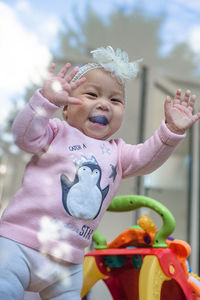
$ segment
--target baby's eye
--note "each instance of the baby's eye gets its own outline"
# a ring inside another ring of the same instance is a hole
[[[121,103],[123,102],[119,99],[113,98],[112,97],[111,102],[117,103]]]
[[[95,97],[96,99],[97,96],[98,95],[92,92],[89,92],[86,94],[92,97]]]

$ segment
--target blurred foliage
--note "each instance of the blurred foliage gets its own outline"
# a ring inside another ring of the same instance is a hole
[[[169,55],[165,57],[160,57],[159,50],[162,44],[162,40],[160,36],[160,29],[165,19],[164,15],[150,17],[144,14],[140,11],[135,11],[127,15],[120,11],[113,14],[110,19],[109,23],[105,22],[99,17],[89,8],[85,21],[76,16],[77,28],[73,29],[68,25],[67,21],[64,21],[64,29],[59,34],[58,38],[60,45],[60,49],[53,59],[56,64],[58,69],[69,60],[74,65],[83,64],[91,60],[90,51],[98,47],[110,45],[114,48],[123,48],[129,55],[130,60],[134,60],[140,58],[144,59],[144,64],[164,76],[170,78],[178,78],[183,80],[200,78],[195,73],[197,66],[197,58],[187,43],[177,44]],[[32,85],[26,89],[26,100],[28,101],[38,86]],[[12,112],[12,119],[17,112]]]
[[[73,29],[69,25],[66,20],[64,23],[63,31],[59,33],[58,39],[59,43],[59,51],[54,56],[53,61],[56,62],[56,71],[65,63],[69,61],[74,65],[85,63],[91,60],[90,51],[98,47],[110,45],[114,48],[123,48],[129,55],[130,60],[134,60],[140,58],[144,59],[143,64],[161,74],[161,76],[178,82],[178,86],[181,86],[179,81],[191,82],[195,79],[199,79],[196,62],[198,58],[192,51],[189,45],[185,43],[177,44],[172,51],[167,57],[161,57],[160,52],[160,48],[162,45],[162,39],[160,36],[160,31],[165,20],[164,15],[150,17],[144,14],[140,11],[132,12],[126,14],[121,11],[113,13],[108,23],[99,17],[89,8],[88,13],[84,20],[76,16],[77,27]],[[13,154],[15,158],[12,163],[16,162],[16,170],[21,169],[21,167],[27,160],[26,155],[16,151],[16,148],[13,148],[14,142],[11,138],[11,126],[16,115],[20,109],[18,103],[18,98],[16,95],[16,101],[13,105],[12,111],[9,112],[9,116],[7,122],[2,129],[0,127],[0,164],[4,156],[3,154],[8,153],[9,161]],[[25,97],[27,102],[35,91],[40,86],[32,85],[26,88]],[[20,176],[11,177],[13,187],[18,185],[13,182]]]
[[[159,59],[158,54],[158,50],[161,43],[158,36],[160,26],[162,22],[162,18],[147,18],[143,15],[135,12],[127,16],[120,12],[113,15],[110,20],[109,24],[105,24],[101,19],[90,10],[89,10],[86,22],[80,24],[81,32],[74,31],[71,29],[68,31],[60,33],[61,46],[60,53],[61,57],[81,57],[89,54],[89,51],[98,47],[110,45],[114,48],[123,48],[128,54],[129,52],[130,59],[134,59],[144,57],[146,63],[150,63],[152,65],[157,64]]]
[[[57,58],[57,60],[64,63],[68,60],[74,61],[79,63],[90,60],[89,52],[93,49],[102,46],[110,45],[114,48],[121,48],[127,51],[131,60],[139,58],[144,58],[144,64],[154,69],[159,72],[164,76],[166,75],[174,77],[178,77],[185,80],[192,77],[196,78],[197,61],[197,57],[188,44],[184,43],[176,45],[168,56],[164,57],[160,57],[159,50],[162,44],[162,40],[160,36],[160,29],[165,19],[164,15],[158,16],[148,17],[139,11],[126,15],[120,11],[112,15],[109,24],[105,24],[93,11],[88,10],[88,14],[85,22],[77,18],[80,30],[67,29],[67,23],[66,26],[66,31],[60,32],[60,54]]]
[[[196,63],[197,57],[187,43],[181,43],[176,46],[172,51],[169,56],[166,57],[161,60],[161,64],[162,70],[165,75],[169,75],[172,77],[178,77],[181,79],[189,79],[191,80],[192,78],[197,79],[199,78],[199,75],[195,75],[196,73],[197,68],[198,64]]]

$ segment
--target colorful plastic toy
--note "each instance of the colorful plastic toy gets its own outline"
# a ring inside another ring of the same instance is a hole
[[[114,300],[195,300],[200,299],[200,278],[196,275],[192,273],[188,265],[187,260],[190,253],[190,247],[187,242],[170,238],[171,233],[175,230],[175,221],[173,216],[169,210],[162,204],[150,198],[142,196],[132,195],[115,197],[107,210],[117,212],[128,211],[144,207],[150,208],[157,212],[161,217],[163,221],[163,225],[157,233],[156,226],[148,216],[142,216],[138,221],[138,225],[134,226],[123,232],[111,242],[107,243],[106,238],[97,230],[93,237],[96,244],[95,249],[86,254],[84,261],[84,279],[82,293],[82,299],[98,280],[103,280],[107,286]]]

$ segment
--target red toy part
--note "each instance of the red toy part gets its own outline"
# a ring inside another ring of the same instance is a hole
[[[95,257],[96,264],[100,272],[106,276],[108,276],[104,281],[111,293],[114,300],[128,300],[135,299],[146,300],[139,297],[138,282],[139,284],[141,270],[134,268],[131,259],[136,255],[142,255],[144,265],[145,257],[157,257],[163,277],[166,279],[163,284],[161,291],[161,296],[157,299],[166,300],[186,300],[194,300],[191,289],[188,283],[187,278],[181,265],[173,251],[168,248],[161,249],[141,248],[133,249],[116,249],[94,250],[88,253],[87,256],[91,256]],[[114,268],[108,267],[105,263],[105,257],[111,255],[124,255],[126,258],[126,263],[119,268],[115,267]],[[145,287],[148,280],[148,273],[145,277],[145,281],[141,284]],[[151,267],[149,267],[149,276],[152,277]],[[167,296],[170,291],[170,298]],[[170,282],[166,282],[167,279]],[[153,300],[150,297],[149,300]]]
[[[190,253],[190,246],[186,242],[169,238],[175,227],[175,222],[174,218],[167,208],[160,203],[148,197],[135,195],[122,196],[115,197],[107,210],[116,212],[129,211],[144,206],[152,209],[160,215],[163,221],[162,227],[156,233],[156,227],[149,216],[144,216],[138,220],[138,226],[134,226],[123,232],[111,242],[107,243],[106,238],[97,230],[94,234],[93,239],[96,243],[97,250],[90,251],[85,257],[84,264],[84,282],[81,296],[84,297],[93,285],[100,279],[104,281],[108,288],[114,300],[195,300],[200,299],[200,277],[196,278],[195,274],[189,273],[187,259]]]

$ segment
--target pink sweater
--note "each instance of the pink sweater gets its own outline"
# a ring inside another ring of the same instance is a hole
[[[185,135],[176,135],[168,130],[164,121],[151,138],[142,144],[136,145],[127,144],[121,139],[115,139],[107,141],[90,138],[75,128],[69,126],[67,122],[56,119],[50,119],[59,107],[52,104],[37,91],[30,100],[23,111],[18,115],[13,125],[13,132],[18,146],[23,150],[33,154],[32,159],[28,164],[25,171],[22,185],[6,209],[1,219],[0,228],[0,235],[32,248],[74,263],[81,263],[84,256],[84,248],[90,244],[92,236],[109,204],[117,192],[121,179],[126,177],[142,175],[150,173],[162,165],[174,150],[176,145],[183,139]]]

